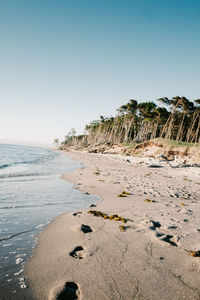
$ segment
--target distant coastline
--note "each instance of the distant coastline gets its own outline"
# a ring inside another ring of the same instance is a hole
[[[12,139],[0,139],[0,144],[13,145],[18,145],[27,146],[38,147],[49,148],[53,148],[53,144],[48,143],[44,143],[29,141],[18,140]]]

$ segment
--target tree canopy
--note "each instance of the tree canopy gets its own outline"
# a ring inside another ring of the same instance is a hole
[[[170,99],[170,98],[165,97],[157,99],[156,103],[151,101],[137,102],[139,101],[131,99],[125,104],[124,104],[117,109],[117,113],[115,117],[106,117],[102,116],[97,120],[93,121],[85,127],[86,133],[85,135],[77,136],[74,131],[67,135],[67,139],[62,143],[69,144],[82,140],[86,143],[126,143],[143,142],[154,138],[159,137],[181,141],[200,143],[200,98],[192,101],[183,96],[176,96]]]

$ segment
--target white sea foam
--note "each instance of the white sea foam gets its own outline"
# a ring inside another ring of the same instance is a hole
[[[24,260],[21,258],[17,258],[16,260],[16,264],[18,264],[22,262]]]
[[[46,225],[45,224],[41,224],[35,227],[37,228],[37,229],[42,227]]]
[[[12,245],[12,243],[7,244],[1,245],[4,247],[8,247]]]
[[[20,257],[28,255],[24,253],[22,254],[16,255],[16,257]]]
[[[18,272],[14,273],[15,276],[19,276],[23,271],[23,269],[22,269]]]
[[[23,289],[27,288],[27,286],[25,282],[25,280],[22,276],[22,278],[19,278],[20,283],[20,287]]]

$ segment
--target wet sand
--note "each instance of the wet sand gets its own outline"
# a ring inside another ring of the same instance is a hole
[[[173,168],[165,161],[152,158],[130,157],[115,155],[93,154],[73,151],[65,154],[84,163],[86,167],[69,174],[64,174],[63,178],[74,183],[76,188],[80,189],[84,192],[99,196],[102,200],[92,207],[85,210],[62,215],[49,225],[39,236],[39,243],[26,267],[25,273],[33,290],[35,299],[82,299],[86,300],[103,299],[196,299],[200,299],[200,258],[192,256],[192,251],[200,250],[200,180],[199,182],[200,168]],[[89,209],[94,212],[88,214]]]

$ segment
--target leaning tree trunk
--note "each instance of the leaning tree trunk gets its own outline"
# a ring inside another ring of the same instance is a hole
[[[126,119],[126,115],[124,115],[123,118],[123,122],[121,126],[120,131],[118,138],[118,143],[122,142],[123,140],[123,132],[127,130],[125,129],[127,120]]]
[[[199,140],[199,136],[200,122],[200,117],[199,120],[198,125],[195,138],[195,142],[196,144]]]
[[[125,133],[124,141],[122,142],[127,143],[129,142],[130,133],[132,125],[134,121],[134,118],[136,117],[131,118],[131,120],[129,122],[127,129]]]
[[[163,127],[163,128],[160,135],[161,138],[165,138],[167,132],[168,126],[170,122],[172,116],[170,115],[167,120],[164,126]]]
[[[108,142],[114,143],[115,128],[115,125],[116,123],[114,119],[113,126],[111,129],[111,131],[109,137]]]
[[[195,112],[192,119],[190,128],[188,130],[186,138],[186,142],[191,142],[191,138],[192,132],[197,120],[198,116],[199,115]]]
[[[159,121],[157,120],[155,124],[154,122],[153,128],[152,135],[151,133],[151,138],[149,139],[153,139],[156,138],[158,126]]]
[[[172,111],[170,115],[169,120],[170,120],[169,123],[168,127],[165,128],[167,128],[167,132],[165,137],[166,139],[170,139],[172,134],[173,127],[174,121],[175,118],[174,118],[177,106],[178,106],[178,102],[177,102]]]
[[[182,130],[183,132],[183,125],[186,114],[185,112],[183,115],[183,116],[179,129],[176,139],[177,141],[181,140],[181,137],[183,133]]]
[[[172,132],[174,121],[174,114],[173,114],[169,123],[169,124],[165,138],[168,139],[170,139],[172,134]]]

